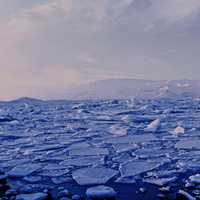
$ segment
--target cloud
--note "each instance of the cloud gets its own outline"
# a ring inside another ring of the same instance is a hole
[[[64,98],[66,91],[70,88],[76,86],[78,82],[79,84],[82,77],[81,73],[76,70],[71,69],[67,69],[63,66],[49,66],[48,69],[36,70],[32,69],[32,70],[24,68],[20,70],[14,69],[7,69],[1,70],[0,78],[1,82],[0,89],[1,90],[0,99],[11,99],[26,96],[42,98],[46,99],[51,98],[51,99],[60,98]]]
[[[199,71],[196,66],[199,66],[198,56],[196,52],[200,52],[200,47],[198,46],[200,30],[197,24],[200,12],[200,0],[194,0],[100,0],[76,0],[42,0],[34,1],[16,0],[13,5],[11,0],[7,0],[5,4],[0,3],[0,12],[3,8],[5,11],[1,13],[3,20],[0,20],[0,41],[1,45],[0,52],[0,68],[1,80],[6,84],[1,86],[2,91],[5,85],[10,92],[5,92],[0,98],[12,96],[31,95],[31,90],[34,95],[52,97],[59,90],[59,94],[72,85],[92,80],[102,79],[116,77],[127,77],[152,79],[165,78],[178,78],[188,76],[192,78],[196,78]],[[12,12],[8,10],[12,4]],[[197,72],[192,74],[191,69]]]
[[[155,0],[155,6],[154,6],[157,13],[158,18],[163,18],[167,21],[172,23],[180,20],[184,20],[185,18],[192,17],[199,13],[200,5],[200,1],[198,0],[192,0],[188,1],[184,0],[169,0],[165,1],[159,0]]]

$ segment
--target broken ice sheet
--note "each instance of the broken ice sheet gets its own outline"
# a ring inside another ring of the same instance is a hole
[[[43,171],[39,173],[39,175],[49,177],[57,177],[65,175],[69,173],[69,170],[67,169],[52,169],[50,170],[41,170]]]
[[[65,166],[87,166],[94,165],[102,163],[102,165],[104,161],[102,160],[104,160],[103,157],[95,156],[90,156],[88,157],[84,157],[74,158],[70,158],[65,160],[60,163],[60,165]]]
[[[28,163],[26,164],[18,165],[8,172],[8,176],[13,177],[22,177],[30,175],[34,172],[40,169],[41,169],[41,165],[39,164]]]
[[[200,174],[196,174],[191,176],[190,175],[189,179],[192,183],[199,184],[200,184]]]
[[[198,139],[194,139],[192,140],[182,140],[180,141],[175,144],[175,148],[180,149],[193,150],[191,149],[200,150],[200,140]]]
[[[122,153],[122,152],[134,150],[138,148],[138,145],[134,144],[128,144],[130,143],[126,144],[128,143],[124,143],[122,144],[114,144],[113,146],[117,154],[118,153]]]
[[[89,168],[85,168],[79,169],[77,170],[72,173],[73,179],[80,185],[90,185],[101,184],[105,184],[112,178],[118,174],[118,171],[109,168],[101,167],[87,167]]]
[[[129,161],[121,164],[120,166],[120,170],[122,177],[126,177],[138,175],[142,173],[150,171],[154,169],[155,169],[160,166],[161,163],[158,161],[150,162],[152,161],[140,160],[131,160],[133,161]]]
[[[86,142],[79,142],[81,143],[76,143],[71,145],[66,149],[70,150],[77,149],[90,147],[90,145]]]
[[[74,149],[70,150],[69,153],[70,156],[92,156],[105,155],[109,155],[109,151],[105,148],[91,147],[87,148]]]
[[[125,143],[141,143],[153,141],[159,140],[152,134],[143,134],[141,135],[131,135],[118,137],[114,137],[109,139],[105,141],[107,143],[118,144],[122,143],[120,144]]]
[[[47,198],[47,194],[43,193],[34,193],[30,194],[23,194],[17,195],[16,200],[45,200]]]
[[[144,179],[143,181],[147,183],[148,183],[161,187],[161,186],[165,186],[170,184],[176,181],[178,178],[174,176],[175,177],[165,178],[152,178]]]
[[[112,126],[108,129],[108,133],[109,132],[114,135],[121,136],[127,135],[128,131],[128,128],[127,127],[123,127],[119,124],[116,124]]]
[[[159,118],[155,120],[150,123],[145,129],[146,132],[156,132],[158,129],[160,125],[160,119]]]
[[[39,182],[43,179],[42,178],[41,176],[26,176],[28,177],[24,177],[24,180],[30,183],[34,183]]]

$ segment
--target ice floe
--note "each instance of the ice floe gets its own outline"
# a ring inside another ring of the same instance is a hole
[[[47,198],[47,194],[43,193],[34,193],[30,194],[21,194],[16,197],[16,200],[45,200]]]
[[[160,125],[160,119],[157,119],[155,120],[148,125],[145,129],[146,132],[156,132],[158,129]]]
[[[117,194],[114,190],[113,188],[107,186],[99,185],[101,186],[92,187],[87,189],[86,194],[87,198],[92,200],[93,199],[102,199],[115,198]]]
[[[109,152],[106,148],[90,147],[88,148],[74,149],[69,151],[69,155],[72,156],[93,156],[104,155],[108,155],[109,153]]]
[[[177,149],[181,149],[194,150],[200,150],[200,140],[196,139],[191,140],[191,139],[187,140],[182,140],[176,143],[175,146]]]
[[[118,136],[122,136],[127,135],[128,131],[128,128],[125,128],[119,125],[114,125],[109,128],[109,132],[113,134]]]
[[[8,176],[15,177],[24,177],[30,175],[34,172],[40,169],[41,169],[41,165],[39,164],[28,163],[26,164],[18,165],[8,172]]]
[[[156,168],[160,165],[160,162],[156,161],[158,162],[151,162],[144,160],[132,160],[134,161],[129,161],[125,163],[122,163],[120,166],[120,171],[122,176],[125,177],[133,176],[138,175],[142,173],[150,171]]]
[[[112,178],[118,174],[118,171],[109,168],[101,167],[90,167],[92,168],[87,167],[89,168],[85,168],[79,169],[77,170],[72,173],[73,179],[80,185],[92,185],[101,184],[105,184]]]
[[[183,127],[179,126],[177,126],[172,133],[176,135],[183,134],[185,133],[185,129]]]

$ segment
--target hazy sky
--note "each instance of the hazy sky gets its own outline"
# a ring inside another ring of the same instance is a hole
[[[65,96],[65,91],[72,86],[94,80],[112,78],[172,79],[188,78],[191,79],[200,79],[200,0],[0,0],[0,46],[0,99],[9,99],[24,96],[30,96],[51,98],[55,97],[60,98]]]

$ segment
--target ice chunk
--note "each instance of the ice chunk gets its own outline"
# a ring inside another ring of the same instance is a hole
[[[145,131],[148,132],[156,132],[160,125],[160,119],[157,119],[155,120],[148,125],[146,129],[145,127]]]
[[[89,166],[95,164],[97,164],[104,161],[102,161],[103,159],[103,157],[97,157],[99,156],[95,157],[91,156],[90,157],[86,157],[74,158],[65,160],[60,163],[60,165],[65,166]]]
[[[180,149],[185,149],[190,150],[194,149],[196,150],[200,150],[200,140],[196,139],[191,140],[191,139],[189,140],[182,140],[180,141],[175,144],[175,148]]]
[[[67,149],[70,150],[77,149],[90,147],[91,146],[87,143],[85,142],[81,142],[79,143],[73,144],[68,147]]]
[[[189,178],[191,182],[196,184],[200,184],[200,174],[195,174],[197,175],[193,175],[189,177]]]
[[[41,167],[42,166],[38,164],[34,164],[30,163],[29,164],[25,164],[19,165],[15,167],[10,171],[8,172],[8,176],[15,177],[22,177],[27,176],[40,169]]]
[[[133,116],[129,115],[122,115],[121,120],[125,122],[129,122],[133,121]]]
[[[114,182],[119,183],[125,183],[132,184],[136,183],[136,182],[135,178],[131,177],[120,177]]]
[[[47,194],[43,193],[36,193],[32,194],[21,194],[16,197],[16,200],[45,200],[47,198]]]
[[[58,176],[60,176],[68,173],[69,171],[66,166],[60,165],[56,163],[49,163],[51,164],[46,164],[46,167],[45,165],[40,173],[40,175],[45,176],[53,177]]]
[[[174,129],[173,134],[177,135],[182,134],[186,133],[185,132],[185,129],[183,127],[179,126],[178,126]]]
[[[117,153],[121,153],[127,151],[133,150],[134,148],[134,150],[138,148],[138,145],[134,144],[131,144],[124,143],[120,144],[115,144],[113,145],[115,150]]]
[[[88,199],[100,199],[115,198],[117,193],[115,192],[113,188],[107,186],[99,185],[101,186],[92,187],[88,189],[87,188],[86,195]]]
[[[176,181],[177,179],[177,177],[173,177],[169,178],[154,178],[144,179],[144,182],[151,183],[151,184],[159,186],[159,187],[164,186]]]
[[[90,185],[101,184],[105,184],[112,178],[118,174],[118,171],[108,168],[102,167],[98,167],[92,168],[94,167],[89,167],[87,168],[79,169],[73,172],[72,175],[74,180],[80,185]]]
[[[196,198],[192,196],[188,193],[182,190],[179,190],[178,194],[180,194],[184,196],[184,198],[185,198],[189,200],[196,200]]]
[[[24,177],[24,180],[30,183],[33,183],[38,182],[42,180],[42,177],[40,176],[26,176],[28,177]]]
[[[117,124],[118,125],[114,125],[110,127],[109,132],[115,135],[122,136],[127,135],[128,129]]]
[[[90,147],[88,148],[83,148],[70,150],[69,153],[70,156],[89,156],[104,155],[108,155],[109,153],[109,152],[106,148]]]
[[[155,141],[158,139],[152,134],[142,134],[140,135],[131,135],[119,137],[109,138],[111,139],[106,140],[106,143],[118,144],[122,143],[120,144],[126,143],[128,144],[141,143],[153,141]]]
[[[150,162],[149,160],[149,162],[145,160],[131,160],[133,161],[129,161],[120,165],[120,170],[122,177],[126,177],[138,175],[145,172],[150,171],[156,168],[160,165],[160,162],[156,161],[158,162]]]

